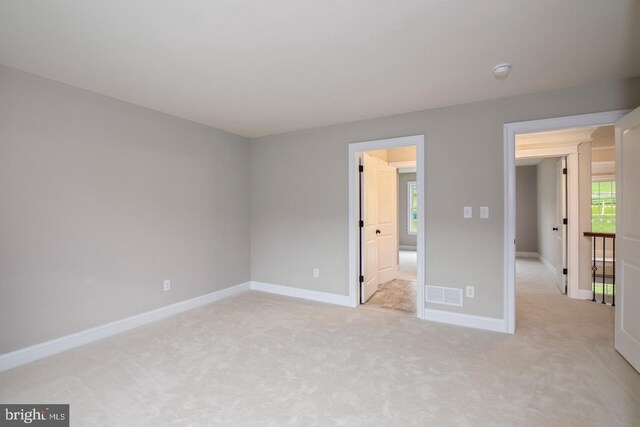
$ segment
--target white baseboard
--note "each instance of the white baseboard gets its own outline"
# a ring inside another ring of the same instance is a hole
[[[516,251],[516,257],[525,258],[534,258],[539,259],[540,257],[538,253],[536,252],[522,252],[518,251],[517,253]]]
[[[65,336],[42,343],[20,349],[0,356],[0,372],[22,365],[114,335],[140,326],[226,298],[245,292],[250,290],[250,282],[241,284],[156,309]]]
[[[458,313],[432,309],[425,309],[425,319],[427,320],[454,325],[497,332],[508,333],[507,325],[504,319],[500,319],[481,316]]]
[[[398,246],[399,250],[416,251],[417,251],[417,246],[407,245],[400,245]]]
[[[593,291],[591,290],[579,289],[578,292],[578,299],[588,300],[592,300],[593,298]]]
[[[558,273],[557,268],[556,270],[555,266],[543,257],[542,256],[538,256],[538,258],[543,265],[552,273],[555,275],[559,274]]]
[[[252,290],[287,296],[305,299],[344,306],[353,307],[349,296],[316,291],[290,287],[261,282],[251,281],[251,288]]]

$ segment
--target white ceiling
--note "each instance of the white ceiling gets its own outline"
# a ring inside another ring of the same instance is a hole
[[[364,0],[107,0],[0,0],[0,64],[12,67],[218,128],[252,137],[442,106],[585,84],[600,80],[640,75],[640,2],[636,0],[532,0],[528,1]],[[505,81],[493,78],[491,66],[504,61],[513,63],[512,73]]]

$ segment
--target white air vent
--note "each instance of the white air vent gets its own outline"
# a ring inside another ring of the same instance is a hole
[[[426,302],[433,303],[456,306],[463,306],[463,296],[462,289],[445,287],[434,286],[426,285]]]

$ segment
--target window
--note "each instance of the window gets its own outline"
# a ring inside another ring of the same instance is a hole
[[[407,230],[409,234],[417,234],[417,188],[416,181],[408,181],[408,195],[407,200],[408,204],[407,208],[408,214],[408,230]]]
[[[592,232],[615,233],[616,223],[616,204],[615,181],[609,181],[592,182]]]

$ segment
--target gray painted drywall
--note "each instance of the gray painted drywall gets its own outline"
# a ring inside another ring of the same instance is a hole
[[[505,123],[628,108],[640,105],[640,78],[603,82],[593,85],[435,109],[270,136],[251,140],[251,262],[252,280],[344,295],[348,294],[348,143],[419,134],[425,135],[426,144],[425,157],[426,234],[425,263],[427,284],[462,288],[467,285],[475,285],[475,299],[465,299],[463,307],[427,305],[432,308],[499,318],[503,316],[504,271],[503,127]],[[490,218],[484,221],[478,218],[479,206],[490,207]],[[463,206],[474,206],[474,219],[463,220]],[[320,278],[313,278],[313,267],[321,268]],[[495,81],[496,89],[506,82]]]
[[[538,220],[538,254],[557,270],[562,268],[562,264],[561,251],[559,250],[558,239],[560,231],[553,231],[553,227],[558,227],[561,231],[561,226],[558,221],[557,200],[558,173],[557,168],[561,158],[547,158],[537,165],[537,190]]]
[[[248,177],[249,143],[248,139],[11,69],[0,67],[0,354],[248,281],[250,248]],[[162,279],[172,279],[172,290],[162,291]]]
[[[399,245],[404,246],[417,247],[417,235],[408,233],[408,181],[416,181],[416,173],[398,173],[398,224],[399,230],[398,234],[399,238]]]
[[[538,253],[537,235],[538,233],[537,200],[537,168],[535,164],[528,166],[520,166],[516,167],[516,252],[523,252]]]

